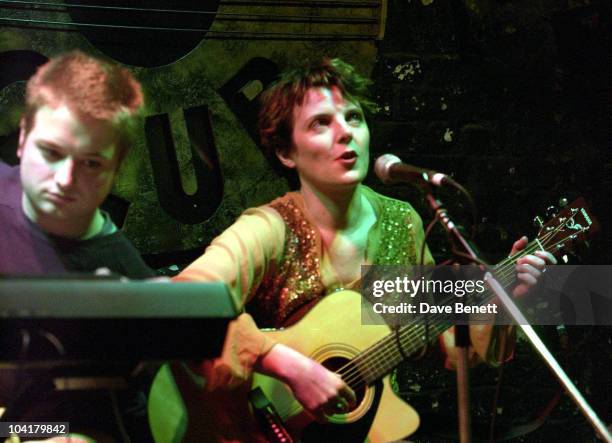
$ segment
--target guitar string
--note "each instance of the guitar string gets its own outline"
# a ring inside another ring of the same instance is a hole
[[[147,26],[104,24],[76,22],[67,22],[52,20],[25,19],[9,17],[0,17],[0,22],[7,22],[22,23],[28,25],[47,25],[51,26],[50,30],[71,31],[75,30],[68,28],[64,29],[60,28],[54,28],[53,26],[65,25],[72,26],[77,29],[86,27],[99,29],[103,28],[114,29],[145,31],[161,31],[201,33],[206,33],[206,39],[226,38],[247,39],[292,39],[297,40],[301,39],[310,40],[337,40],[364,41],[376,38],[377,34],[338,34],[283,32],[254,31],[234,30],[222,30],[190,28]]]
[[[384,365],[376,363],[390,356],[394,366],[403,359],[396,345],[394,334],[390,334],[368,348],[336,371],[352,389],[359,389],[367,382],[363,375],[364,370],[372,372],[370,379],[375,380],[381,376],[380,372],[387,372],[388,364]],[[555,236],[565,226],[561,225],[541,236],[540,243],[534,241],[527,245],[525,249],[514,255],[503,260],[493,268],[499,281],[505,286],[511,282],[514,278],[515,271],[514,266],[517,260],[537,250],[549,250],[549,239]],[[402,328],[399,333],[401,346],[409,345],[410,349],[409,353],[415,352],[422,346],[421,342],[414,344],[414,339],[424,336],[421,331],[425,327],[421,325],[409,325]],[[438,335],[448,329],[449,325],[443,322],[431,325],[437,333],[431,338],[436,340]],[[568,239],[577,234],[573,234],[551,245],[551,250],[563,243]],[[298,403],[288,414],[293,414],[303,409]],[[485,297],[482,304],[486,303],[490,299]],[[582,228],[579,233],[585,232],[588,228]],[[372,370],[379,369],[378,373]]]
[[[350,385],[354,385],[357,381],[359,388],[362,381],[364,371],[366,376],[370,374],[370,379],[376,379],[388,371],[389,366],[394,366],[403,359],[396,348],[396,342],[388,338],[378,343],[378,349],[373,349],[372,357],[368,359],[364,359],[361,355],[355,358],[351,365],[356,367],[353,371],[345,372],[346,381]],[[401,339],[405,347],[406,340],[410,346],[409,353],[416,351],[423,345],[420,339],[415,347],[413,341],[415,337],[422,336],[423,326],[416,328],[404,328]],[[386,361],[385,366],[371,363],[373,357],[380,361],[384,358],[391,358],[392,363]],[[452,325],[452,322],[446,323],[441,322],[437,328],[440,333]],[[508,279],[499,278],[500,282],[505,285],[509,283]],[[490,299],[487,297],[482,301],[481,305],[487,302]],[[363,364],[359,367],[359,360]],[[519,256],[514,256],[515,259]]]
[[[22,6],[29,7],[33,9],[42,9],[41,6],[45,6],[63,11],[73,9],[100,10],[118,12],[134,12],[195,15],[210,15],[216,18],[221,18],[239,16],[249,16],[260,17],[264,19],[271,17],[276,18],[317,20],[322,17],[314,15],[275,15],[251,13],[214,11],[204,10],[167,9],[159,8],[144,8],[125,6],[93,5],[89,4],[65,3],[60,4],[56,3],[39,1],[11,0],[0,0],[0,8],[4,5]],[[363,2],[351,2],[344,5],[341,3],[336,2],[336,4],[326,3],[326,9],[337,9],[339,10],[360,7],[364,9],[378,9],[379,5],[368,5]],[[351,22],[365,19],[346,16],[348,17],[334,17],[332,18],[346,20]],[[300,6],[307,8],[318,7],[314,5],[307,6],[303,1]],[[223,4],[228,2],[219,2]],[[319,6],[318,9],[324,9]],[[367,19],[371,21],[375,19]]]
[[[362,373],[364,369],[372,373],[369,378],[375,380],[388,371],[388,366],[392,367],[404,359],[397,348],[393,333],[389,334],[378,342],[365,350],[340,369],[337,372],[352,389],[357,390],[367,383]],[[402,328],[400,339],[403,347],[407,341],[410,348],[409,354],[421,348],[421,342],[414,346],[414,339],[424,335],[419,331],[424,329],[424,325],[410,325]],[[512,265],[514,261],[529,253],[541,248],[533,241],[533,247],[528,246],[521,252],[500,262],[497,267]],[[438,333],[432,335],[432,340],[436,340],[438,335],[453,325],[442,322],[430,326]],[[298,403],[288,413],[290,417],[304,408]],[[548,239],[555,234],[551,233],[542,237],[541,245],[548,245]],[[506,285],[515,278],[510,279],[497,276],[501,284]],[[376,362],[388,359],[389,357],[393,364],[377,364]],[[360,369],[356,363],[356,362],[363,359],[364,367]],[[551,246],[555,247],[564,242],[565,238]],[[365,360],[375,360],[374,366]],[[485,298],[482,304],[486,303],[491,298]],[[350,369],[344,376],[342,370]],[[514,276],[514,270],[511,275]]]
[[[337,371],[350,386],[360,375],[359,372],[359,363],[363,364],[361,369],[379,369],[363,358],[363,355],[369,354],[367,352],[353,359],[349,364]],[[372,349],[373,352],[369,360],[380,361],[380,357],[385,357],[390,356],[389,353],[396,354],[399,352],[395,342],[391,343],[390,339],[387,338],[378,343],[378,349]],[[413,328],[404,328],[404,330],[400,331],[400,343],[406,338],[410,339],[421,335],[420,331],[416,330]],[[448,300],[452,300],[454,297],[450,297],[442,301],[441,305],[446,305]],[[527,248],[527,253],[530,248]],[[412,348],[408,351],[411,352]]]
[[[562,229],[563,225],[556,229],[547,233],[542,236],[540,243],[534,242],[519,253],[502,261],[494,268],[503,272],[499,272],[498,279],[505,285],[514,279],[514,262],[523,256],[538,249],[548,250],[549,243],[549,239]],[[382,356],[395,357],[392,359],[396,362],[404,360],[392,339],[393,334],[391,334],[372,346],[376,352]],[[363,377],[360,370],[365,368],[358,368],[356,363],[360,360],[365,360],[362,355],[370,353],[366,350],[361,354],[349,363],[351,367],[353,374],[349,372],[345,374],[347,384],[356,388],[360,388],[362,384],[366,382]],[[412,344],[411,340],[418,336],[422,335],[418,329],[423,329],[423,325],[414,327],[405,327],[401,333],[403,336],[401,340],[409,339],[408,344]],[[447,329],[450,325],[439,323],[436,328],[440,333]],[[553,248],[565,242],[567,237],[552,245]],[[506,270],[511,270],[512,279],[508,280],[509,274],[503,275]],[[365,369],[371,370],[372,368],[377,369],[376,365],[366,365]],[[373,373],[370,378],[375,379],[379,378],[380,374]],[[583,228],[579,233],[585,232],[589,228]],[[347,369],[349,365],[345,365],[339,372],[343,369]],[[482,304],[487,302],[489,298],[485,298]],[[576,232],[567,238],[569,238],[576,235]],[[414,348],[415,352],[421,345]],[[381,369],[386,370],[382,365]]]
[[[383,348],[388,347],[391,349],[395,349],[396,345],[394,341],[385,337],[378,345],[383,350],[382,353],[383,358],[387,352]],[[351,361],[351,366],[355,366],[355,365],[360,363],[368,367],[369,362],[364,359],[363,355],[366,355],[366,353],[362,354]],[[337,371],[341,376],[346,377],[354,375],[350,372],[343,371],[346,369],[352,369],[347,364],[345,367],[341,368]],[[419,331],[411,333],[408,337],[405,336],[405,332],[401,331],[400,341],[406,338],[410,339],[421,335]],[[449,300],[453,300],[455,298],[451,296],[447,299],[444,299],[441,304],[446,305]],[[349,383],[353,380],[348,377],[345,381]],[[352,373],[358,371],[358,369],[353,369]],[[372,351],[376,352],[373,348]],[[528,253],[529,251],[525,252]]]
[[[370,368],[377,366],[366,360],[366,354],[372,355],[375,353],[382,357],[386,357],[391,352],[398,354],[395,341],[389,337],[395,337],[391,334],[371,347],[377,347],[381,349],[368,349],[353,359],[346,365],[337,371],[349,385],[360,377],[358,365],[359,363]],[[501,268],[502,272],[496,273],[500,281],[503,285],[507,285],[510,281],[514,280],[514,262],[526,255],[536,250],[541,250],[540,245],[544,246],[548,246],[548,239],[554,235],[562,227],[558,227],[555,231],[551,231],[543,235],[539,244],[534,241],[522,251],[515,255],[504,260],[497,265],[496,268]],[[401,332],[400,341],[407,339],[409,341],[422,335],[419,331],[415,332],[409,330]],[[565,239],[556,243],[555,246],[565,241]],[[485,299],[482,304],[486,303],[489,299]],[[509,282],[508,279],[511,274],[512,278]],[[444,305],[448,298],[441,303]],[[506,265],[506,270],[502,268]],[[450,301],[454,298],[450,296]],[[377,357],[376,361],[381,361]],[[509,267],[510,273],[507,272]],[[346,372],[347,368],[350,371]]]
[[[548,245],[548,242],[551,237],[555,237],[560,230],[565,227],[565,225],[561,225],[554,230],[547,233],[542,236],[540,244],[534,241],[534,250],[542,249],[546,251],[552,252],[556,252],[554,249],[559,245],[566,241],[568,237],[569,239],[575,234],[572,234],[553,245]],[[514,257],[508,257],[499,264],[495,266],[495,271],[502,266],[506,265],[506,262],[513,262]],[[514,272],[514,269],[511,267],[507,267],[506,269],[497,274],[506,277],[509,272]],[[584,232],[589,228],[584,228],[579,232],[582,233]]]
[[[514,261],[531,252],[537,249],[541,249],[539,245],[535,242],[531,242],[533,243],[519,253],[501,262],[497,267],[513,265]],[[395,342],[388,337],[386,337],[387,340],[383,339],[377,344],[372,346],[379,346],[382,350],[382,356],[384,356],[390,352],[384,349],[387,348],[394,349],[396,346]],[[498,278],[505,286],[509,283],[508,278],[511,274],[512,277],[510,281],[514,279],[514,266],[508,266],[512,269],[509,274],[504,272],[498,273]],[[368,354],[368,349],[351,361],[351,366],[361,363],[366,366],[372,366],[369,362],[365,360],[364,355]],[[402,331],[402,340],[407,338],[411,340],[421,335],[419,331],[415,332],[407,331],[406,332]],[[555,233],[551,232],[550,233],[544,234],[541,239],[541,245],[548,245],[548,239]],[[355,371],[359,372],[358,368],[354,370],[352,375],[350,372],[344,372],[345,376],[353,376]],[[337,372],[342,374],[344,369],[348,369],[346,366]],[[448,299],[442,301],[443,306]],[[482,304],[489,300],[485,299]],[[376,352],[375,348],[370,350]],[[449,297],[451,301],[454,297]],[[349,379],[349,381],[354,381],[354,379]]]

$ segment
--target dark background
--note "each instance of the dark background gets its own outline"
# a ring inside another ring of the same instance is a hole
[[[500,1],[478,2],[435,2],[424,8],[422,2],[391,1],[387,30],[373,74],[384,111],[374,122],[374,152],[394,152],[407,162],[449,173],[471,191],[479,209],[476,243],[493,263],[506,255],[514,238],[526,233],[531,239],[537,230],[530,223],[535,214],[544,215],[549,205],[557,205],[559,198],[584,195],[603,227],[588,251],[570,259],[575,263],[609,264],[611,259],[609,191],[612,178],[611,121],[611,6],[608,2]],[[561,349],[566,337],[551,327],[536,328],[605,423],[610,423],[612,342],[610,327],[567,328],[568,348]],[[554,396],[559,385],[520,333],[515,356],[503,371],[496,421],[499,432],[506,437],[518,429],[511,425],[532,423]],[[430,410],[435,418],[423,423],[433,428],[420,430],[418,441],[447,441],[436,436],[454,425],[454,378],[433,365],[420,373],[407,363],[397,372],[401,387],[420,411]],[[592,429],[565,396],[540,428],[513,441],[536,442],[563,441],[597,442]],[[479,367],[472,373],[474,435],[487,438],[498,371]],[[461,200],[449,192],[442,197],[460,221],[468,225],[470,219]],[[443,235],[434,236],[431,242],[437,260],[444,258],[445,245]],[[418,190],[392,189],[392,194],[418,203]],[[452,140],[443,137],[450,129]],[[424,220],[428,211],[421,206]]]
[[[173,131],[168,144],[155,147],[146,124],[126,163],[107,207],[148,261],[163,274],[172,274],[201,253],[203,247],[245,208],[265,202],[287,190],[285,181],[274,175],[257,149],[253,126],[257,102],[239,88],[255,77],[265,86],[279,70],[297,62],[326,55],[341,56],[372,77],[380,112],[372,118],[372,158],[389,151],[414,164],[448,173],[471,191],[478,208],[477,224],[473,226],[464,199],[445,189],[439,194],[457,221],[476,232],[476,243],[492,263],[506,256],[514,240],[524,234],[532,238],[537,232],[531,221],[561,199],[583,195],[602,226],[599,235],[592,240],[590,249],[570,258],[573,263],[611,264],[609,189],[612,185],[611,112],[611,4],[605,1],[389,0],[384,38],[349,39],[325,37],[326,33],[355,34],[354,26],[341,23],[314,29],[315,25],[224,21],[217,17],[192,15],[178,20],[173,14],[120,13],[0,5],[0,156],[13,163],[25,80],[45,58],[75,47],[128,64],[145,88],[147,125],[162,128],[154,116],[167,116]],[[609,399],[612,395],[612,335],[609,327],[567,328],[566,335],[544,326],[538,329],[603,420],[612,422]],[[549,372],[520,334],[514,359],[504,370],[495,416],[499,432],[511,432],[511,426],[533,422],[559,388]],[[434,357],[402,366],[395,375],[400,390],[421,412],[434,416],[419,433],[418,441],[446,441],[435,434],[453,428],[455,410],[453,376]],[[538,442],[559,441],[597,441],[586,420],[565,397],[541,427],[512,441]],[[487,433],[499,371],[478,367],[474,372],[473,407],[476,433]],[[181,32],[165,33],[52,26],[39,20],[148,25],[231,30],[242,25],[243,35]],[[275,8],[249,2],[238,12],[322,16],[377,17],[377,10],[352,7]],[[405,186],[382,186],[374,176],[366,181],[378,191],[412,202],[427,223],[431,217],[419,190]],[[104,3],[110,5],[201,10],[200,2],[133,2]],[[429,245],[439,262],[449,254],[443,234],[435,230]],[[319,40],[291,35],[260,39],[262,31],[319,35]],[[207,2],[208,11],[237,12],[229,2]],[[175,152],[174,159],[153,156],[153,152]],[[363,25],[357,32],[371,33],[371,25]],[[7,19],[36,20],[30,24]],[[189,126],[206,129],[194,134]],[[168,173],[177,161],[176,174]],[[193,203],[204,209],[194,213]],[[568,337],[568,350],[560,349]]]

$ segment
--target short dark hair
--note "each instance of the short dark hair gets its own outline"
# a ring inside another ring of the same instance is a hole
[[[260,100],[261,104],[259,115],[259,127],[260,145],[268,159],[277,170],[282,171],[283,167],[278,160],[276,153],[287,154],[292,147],[293,120],[295,107],[302,105],[308,90],[312,88],[323,87],[328,88],[337,87],[345,98],[349,101],[357,103],[362,107],[367,116],[375,112],[376,106],[370,97],[369,88],[373,81],[358,73],[353,66],[337,58],[331,59],[326,57],[315,63],[283,73],[278,81],[271,85],[262,95]]]
[[[52,58],[38,69],[35,75],[28,81],[26,91],[26,105],[24,117],[25,130],[27,134],[34,123],[34,117],[39,108],[46,105],[53,107],[64,104],[76,115],[104,123],[110,123],[117,131],[117,138],[116,142],[118,159],[120,164],[130,148],[136,125],[135,118],[143,104],[143,97],[140,84],[128,70],[115,64],[89,56],[80,51],[76,50]]]

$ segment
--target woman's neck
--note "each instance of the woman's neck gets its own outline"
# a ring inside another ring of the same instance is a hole
[[[312,220],[319,229],[323,231],[351,231],[358,228],[363,210],[363,188],[360,184],[355,187],[349,188],[345,191],[334,190],[333,192],[326,192],[303,183],[300,190],[306,208]]]

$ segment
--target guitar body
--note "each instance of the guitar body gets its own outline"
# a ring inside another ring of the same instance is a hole
[[[248,394],[251,389],[260,388],[272,403],[275,409],[296,441],[309,442],[358,442],[365,441],[376,443],[395,441],[413,433],[419,425],[419,417],[415,410],[395,395],[391,388],[388,375],[372,385],[356,391],[358,400],[355,408],[348,413],[331,416],[326,424],[317,423],[305,413],[286,385],[275,379],[258,373],[254,374],[252,387],[246,386],[244,390],[209,392],[197,385],[197,377],[180,364],[171,365],[173,378],[172,389],[177,388],[186,406],[187,420],[171,419],[181,414],[162,407],[149,408],[152,429],[157,443],[180,441],[193,442],[266,442],[265,431],[259,427],[248,401]],[[361,297],[357,292],[343,291],[326,296],[307,313],[297,324],[283,330],[263,331],[276,341],[284,344],[319,362],[333,370],[338,368],[367,348],[389,334],[391,330],[385,325],[361,325]],[[168,381],[168,372],[164,375],[162,370],[158,376],[149,400],[159,404],[168,403],[169,388],[160,388],[164,380]]]
[[[388,376],[375,384],[357,392],[358,400],[356,408],[346,414],[340,414],[332,416],[329,424],[314,423],[305,414],[287,386],[276,379],[255,373],[253,386],[261,388],[271,402],[291,433],[306,442],[311,441],[357,442],[366,440],[372,442],[386,442],[398,440],[414,432],[419,424],[419,417],[415,410],[396,396],[391,389]],[[361,297],[357,292],[343,291],[328,295],[324,298],[296,324],[286,329],[266,332],[276,341],[282,343],[319,362],[331,369],[336,369],[391,332],[387,325],[361,325]]]

